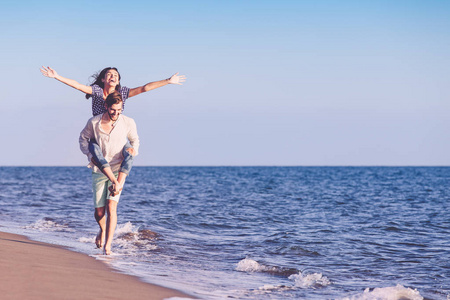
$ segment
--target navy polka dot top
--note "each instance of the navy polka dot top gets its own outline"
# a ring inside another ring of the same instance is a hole
[[[107,111],[106,110],[105,105],[104,106],[105,101],[103,97],[103,90],[100,86],[96,85],[92,85],[92,110],[93,116],[100,115],[98,114],[102,114]],[[129,94],[130,88],[122,86],[119,92],[121,93],[123,101],[123,109],[125,108],[125,104],[126,100],[127,99]]]

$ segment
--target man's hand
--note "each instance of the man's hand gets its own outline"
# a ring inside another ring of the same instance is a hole
[[[136,152],[134,148],[131,147],[125,150],[131,155],[134,156],[136,155]]]
[[[120,186],[119,182],[115,182],[117,183],[112,183],[112,185],[108,188],[110,192],[111,196],[113,196],[113,197],[117,195],[122,191],[123,187],[124,186]]]
[[[173,84],[182,85],[183,81],[184,83],[186,79],[186,76],[184,75],[178,75],[179,73],[177,72],[176,74],[172,75],[169,79],[169,84]]]

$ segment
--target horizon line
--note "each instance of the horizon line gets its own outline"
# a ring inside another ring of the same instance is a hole
[[[132,166],[137,168],[142,167],[450,167],[450,165],[385,165],[381,164],[377,165],[362,165],[364,164],[358,165],[268,165],[270,164],[264,165],[233,165],[228,165],[142,165]],[[86,166],[80,165],[0,165],[0,167],[78,167],[87,168]]]

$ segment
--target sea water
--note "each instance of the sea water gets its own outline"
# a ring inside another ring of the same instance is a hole
[[[444,167],[134,167],[127,181],[118,206],[118,223],[111,256],[103,256],[93,243],[99,228],[94,220],[90,169],[81,167],[0,167],[0,230],[25,235],[33,239],[61,245],[97,258],[119,271],[137,276],[145,281],[181,290],[202,299],[450,299],[450,168]]]

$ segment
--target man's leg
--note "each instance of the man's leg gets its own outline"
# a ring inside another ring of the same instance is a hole
[[[110,255],[111,253],[111,246],[113,238],[117,223],[117,202],[113,200],[108,199],[107,208],[106,232],[106,240],[104,248],[104,254],[106,255]]]
[[[97,248],[101,248],[102,247],[105,240],[106,230],[106,228],[105,207],[98,207],[100,208],[95,208],[95,212],[94,215],[97,222],[100,228],[100,230],[96,237],[95,243],[96,243]]]
[[[106,229],[106,216],[105,216],[108,191],[108,183],[109,181],[107,177],[101,173],[92,172],[92,178],[93,200],[95,209],[94,216],[100,228],[95,240],[95,243],[98,248],[102,247],[105,241]]]

